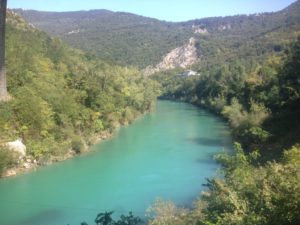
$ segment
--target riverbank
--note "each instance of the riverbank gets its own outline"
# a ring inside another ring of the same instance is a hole
[[[4,178],[14,176],[25,173],[33,171],[43,166],[48,166],[54,163],[61,162],[86,153],[90,152],[91,146],[100,142],[104,140],[106,140],[113,137],[116,131],[112,132],[103,132],[95,135],[89,142],[86,142],[82,145],[84,146],[81,152],[77,154],[75,150],[70,149],[66,154],[57,156],[49,156],[49,158],[40,160],[35,159],[31,156],[30,155],[18,160],[14,166],[5,170],[0,178]]]
[[[104,141],[92,147],[89,153],[60,163],[55,163],[50,166],[41,168],[34,172],[11,178],[0,180],[0,199],[3,204],[0,210],[3,214],[0,224],[28,224],[32,225],[73,224],[79,224],[83,221],[92,224],[96,214],[107,211],[114,211],[116,217],[122,214],[128,214],[128,211],[132,211],[134,215],[144,218],[147,209],[157,197],[174,201],[178,205],[192,207],[192,202],[204,188],[202,184],[206,182],[205,178],[213,176],[220,166],[213,160],[213,156],[225,149],[231,150],[231,140],[228,128],[219,118],[190,104],[167,101],[158,101],[156,109],[153,113],[142,116],[129,126],[120,128],[110,140]],[[26,204],[26,213],[22,208]]]
[[[40,167],[52,165],[54,163],[62,162],[84,154],[89,153],[94,145],[99,143],[102,141],[107,140],[112,138],[116,135],[120,128],[120,127],[124,127],[128,126],[145,115],[149,113],[154,110],[154,107],[145,112],[138,114],[133,120],[129,121],[124,121],[114,124],[114,128],[112,131],[106,130],[93,135],[92,137],[84,140],[82,138],[82,146],[79,152],[73,149],[69,149],[65,154],[61,155],[56,155],[58,156],[51,155],[46,158],[36,159],[30,155],[18,159],[12,167],[5,169],[0,178],[5,178],[15,176],[33,171],[37,170]]]

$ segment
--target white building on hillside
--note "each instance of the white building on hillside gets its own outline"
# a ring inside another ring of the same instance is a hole
[[[193,76],[197,76],[201,75],[196,72],[192,70],[188,70],[184,72],[178,75],[180,76],[187,77]]]

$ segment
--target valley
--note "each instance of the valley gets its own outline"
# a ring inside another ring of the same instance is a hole
[[[73,46],[105,60],[112,61],[121,65],[132,65],[144,70],[148,66],[154,66],[164,61],[164,57],[173,50],[188,44],[190,38],[194,38],[198,61],[193,60],[187,65],[198,70],[207,71],[211,66],[231,62],[238,58],[242,61],[262,61],[271,54],[278,54],[291,42],[295,40],[299,34],[300,29],[299,2],[297,1],[288,7],[278,12],[243,15],[197,19],[184,22],[168,22],[127,13],[98,10],[71,12],[44,12],[25,10],[15,10],[30,23],[54,37],[58,37]],[[166,67],[162,70],[171,68]]]
[[[0,101],[0,176],[16,175],[29,167],[38,168],[28,173],[0,180],[0,195],[6,204],[0,205],[0,211],[5,214],[0,220],[1,224],[23,225],[72,223],[85,225],[94,223],[109,225],[167,224],[174,225],[226,225],[230,224],[289,225],[299,224],[300,192],[300,1],[298,0],[285,8],[275,12],[196,19],[180,22],[169,22],[130,13],[104,10],[57,12],[16,9],[7,9],[5,35],[5,64],[1,65],[1,77],[6,70],[8,98]],[[18,145],[21,149],[13,149],[12,144]]]

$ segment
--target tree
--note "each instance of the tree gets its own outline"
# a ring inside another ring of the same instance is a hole
[[[8,95],[6,81],[5,62],[5,30],[6,12],[7,0],[0,0],[0,101],[3,101],[8,99]]]
[[[132,212],[129,212],[129,215],[121,215],[119,220],[115,221],[112,217],[113,211],[108,212],[100,213],[96,216],[95,223],[98,225],[135,225],[144,224],[144,222],[138,217],[133,215]],[[85,222],[82,222],[81,225],[89,225]]]
[[[111,225],[113,224],[113,220],[111,216],[113,214],[112,210],[111,212],[99,213],[96,218],[95,221],[97,225]]]
[[[281,95],[286,103],[290,103],[295,101],[299,101],[300,97],[300,86],[299,88],[300,80],[300,58],[299,60],[300,54],[300,36],[299,36],[297,41],[296,42],[292,47],[291,54],[287,57],[289,57],[285,63],[280,75],[279,80],[281,88]]]

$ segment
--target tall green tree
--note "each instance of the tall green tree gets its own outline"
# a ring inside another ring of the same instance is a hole
[[[283,101],[290,104],[292,102],[299,101],[300,97],[300,35],[297,40],[292,47],[291,52],[281,72],[279,79],[280,84],[281,88],[281,94],[283,98]]]
[[[6,81],[5,62],[5,26],[6,16],[7,0],[0,0],[0,101],[2,101],[8,99],[8,95]]]

